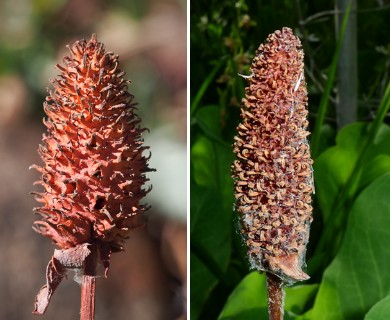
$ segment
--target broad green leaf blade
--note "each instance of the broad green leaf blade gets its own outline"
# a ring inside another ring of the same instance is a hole
[[[339,133],[336,140],[336,146],[330,148],[326,151],[315,161],[314,168],[316,191],[324,220],[326,222],[331,215],[335,206],[335,201],[340,201],[346,199],[340,199],[339,195],[342,189],[350,178],[352,174],[357,174],[359,177],[351,189],[346,191],[346,196],[352,196],[357,190],[361,190],[377,178],[383,174],[390,171],[390,163],[389,158],[385,155],[390,155],[390,127],[387,125],[382,125],[378,132],[376,139],[366,150],[358,173],[354,168],[362,152],[363,145],[367,137],[368,128],[367,124],[361,123],[354,123],[343,128]]]
[[[209,269],[209,268],[205,266],[196,255],[191,253],[190,256],[190,300],[191,298],[190,305],[191,305],[190,312],[190,319],[194,320],[198,318],[201,313],[203,307],[211,292],[219,280],[215,277]]]
[[[190,233],[191,241],[195,242],[198,249],[201,248],[207,252],[204,254],[214,261],[214,262],[223,273],[226,268],[230,256],[231,246],[225,244],[230,244],[231,240],[231,227],[232,212],[226,212],[222,206],[221,208],[221,198],[215,191],[197,186],[191,186],[191,220]]]
[[[207,129],[208,131],[212,131],[214,135],[220,135],[221,131],[221,109],[219,105],[209,105],[205,106],[201,107],[203,108],[199,108],[196,114],[195,119],[197,121],[201,121]]]
[[[231,253],[231,226],[232,212],[224,209],[220,195],[215,191],[208,188],[191,185],[191,219],[190,232],[191,246],[196,246],[196,250],[191,250],[191,263],[190,267],[191,271],[190,285],[191,295],[191,319],[197,319],[205,302],[218,281],[222,279],[227,268]]]
[[[377,130],[377,134],[375,138],[370,144],[365,153],[363,160],[366,162],[366,159],[373,159],[376,155],[384,153],[390,155],[390,147],[389,143],[390,133],[390,127],[386,124],[382,124],[380,128]]]
[[[218,319],[219,320],[251,320],[268,319],[267,298],[267,292],[265,274],[260,274],[256,271],[247,275],[236,287],[229,297]]]
[[[388,319],[390,316],[390,295],[388,295],[388,296],[380,301],[372,307],[365,317],[364,320],[381,320]]]
[[[216,142],[230,150],[231,149],[231,145],[222,139],[221,134],[221,110],[220,106],[214,105],[209,105],[201,108],[197,112],[192,124],[197,124],[206,136],[209,139]]]
[[[343,234],[343,230],[349,215],[350,207],[353,203],[361,191],[377,178],[389,171],[390,163],[387,162],[385,155],[390,155],[390,129],[388,125],[383,124],[379,129],[375,140],[367,147],[368,132],[370,132],[370,125],[359,123],[354,123],[343,128],[339,133],[336,140],[337,144],[323,153],[315,163],[314,168],[316,191],[322,214],[323,215],[324,227],[321,237],[316,248],[316,252],[309,262],[309,269],[313,271],[321,265],[317,263],[324,260],[319,260],[327,251],[329,255],[327,259],[331,260],[337,251]],[[338,237],[337,241],[334,237]]]
[[[381,154],[376,157],[367,163],[366,169],[364,171],[360,179],[359,185],[359,189],[361,189],[369,185],[369,183],[370,183],[378,178],[384,174],[388,172],[390,172],[390,156],[385,154]]]
[[[313,299],[318,290],[319,286],[318,284],[311,284],[309,285],[299,285],[292,287],[286,287],[285,290],[286,295],[285,302],[284,306],[286,314],[290,315],[291,318],[302,313],[305,307],[309,300]]]
[[[219,320],[225,320],[229,319],[234,320],[249,320],[268,319],[266,277],[265,275],[256,271],[247,275],[236,287],[229,297],[218,319]],[[313,298],[318,288],[318,284],[314,284],[310,285],[300,285],[293,287],[288,287],[284,289],[286,294],[285,303],[285,319],[294,319],[296,315],[302,313],[305,306],[309,300]]]
[[[352,208],[348,225],[341,248],[335,259],[325,272],[310,318],[314,320],[349,320],[362,319],[368,310],[390,292],[390,275],[389,270],[390,252],[389,247],[390,227],[390,204],[389,199],[390,173],[387,173],[369,185],[358,197]]]
[[[193,169],[193,176],[197,185],[212,188],[221,194],[223,198],[223,204],[231,209],[233,204],[233,181],[230,175],[230,167],[233,162],[233,153],[231,149],[210,140],[203,136],[200,136],[191,149],[191,158]]]
[[[197,185],[215,189],[217,191],[220,185],[220,181],[217,155],[214,144],[207,139],[208,138],[202,136],[195,142],[191,150],[192,174]]]
[[[197,319],[201,313],[202,309],[210,294],[219,281],[226,282],[225,275],[230,258],[232,247],[232,231],[233,183],[230,177],[230,166],[232,162],[233,154],[229,148],[223,147],[201,135],[195,142],[191,151],[192,166],[191,177],[191,213],[190,230],[191,252],[191,276],[190,280],[191,296],[191,319]]]
[[[322,154],[314,163],[314,169],[316,192],[323,216],[324,221],[327,221],[331,213],[338,195],[342,187],[347,181],[358,158],[362,142],[365,138],[367,130],[367,125],[362,123],[354,123],[343,128],[339,133],[336,139],[336,146],[330,148]]]

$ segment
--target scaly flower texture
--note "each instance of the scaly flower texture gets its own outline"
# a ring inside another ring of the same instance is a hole
[[[93,36],[89,41],[81,40],[69,47],[70,55],[64,58],[63,65],[56,65],[61,73],[53,82],[53,87],[43,106],[48,118],[44,120],[47,131],[39,148],[39,153],[44,163],[42,167],[33,165],[42,175],[37,184],[42,184],[44,191],[35,195],[42,206],[34,209],[42,218],[34,222],[34,230],[51,239],[61,250],[56,250],[47,270],[47,285],[43,287],[39,295],[50,297],[56,286],[53,280],[63,277],[66,267],[81,267],[85,258],[90,252],[90,245],[95,245],[107,273],[111,253],[123,250],[122,244],[131,230],[144,224],[143,213],[148,207],[139,203],[149,190],[142,189],[147,179],[145,173],[152,170],[148,168],[148,158],[142,154],[149,148],[143,144],[142,134],[146,129],[140,127],[140,119],[135,113],[135,103],[127,88],[130,81],[124,80],[124,73],[119,67],[118,56],[110,52],[106,52],[104,45]],[[35,312],[41,314],[47,306],[37,305]]]
[[[294,36],[291,29],[285,28],[268,36],[266,42],[259,47],[250,69],[241,116],[242,121],[237,128],[238,134],[235,138],[234,151],[237,156],[232,169],[235,186],[236,208],[241,218],[242,233],[248,248],[248,256],[253,268],[272,273],[289,282],[309,279],[308,275],[302,271],[312,218],[311,194],[314,190],[312,175],[312,163],[307,137],[309,133],[306,129],[308,125],[307,116],[307,94],[304,73],[303,53],[299,39]]]

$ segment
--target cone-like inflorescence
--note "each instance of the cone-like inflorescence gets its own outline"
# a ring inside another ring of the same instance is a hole
[[[142,132],[146,130],[140,127],[140,119],[135,113],[135,106],[132,95],[128,92],[127,87],[130,82],[124,79],[124,72],[118,68],[118,56],[106,51],[104,45],[93,35],[90,41],[80,40],[69,47],[70,55],[64,58],[62,65],[56,65],[61,73],[53,82],[53,87],[43,106],[48,118],[44,121],[47,131],[39,148],[39,152],[44,163],[42,167],[33,165],[42,175],[39,182],[45,190],[41,193],[36,193],[37,200],[43,205],[34,209],[42,218],[34,222],[34,229],[54,242],[62,250],[56,250],[47,270],[47,283],[36,299],[48,300],[57,285],[50,280],[63,277],[63,269],[68,267],[80,268],[94,245],[107,272],[111,252],[122,251],[122,243],[132,229],[142,226],[144,222],[142,213],[148,208],[139,201],[149,192],[142,187],[147,180],[145,173],[149,171],[147,159],[142,153],[149,148],[143,145]],[[42,313],[47,305],[37,301],[35,313]]]
[[[290,282],[308,279],[308,275],[302,271],[312,218],[311,195],[313,191],[312,164],[307,137],[309,133],[306,129],[308,125],[307,116],[307,94],[304,73],[303,53],[299,39],[295,37],[290,28],[285,28],[268,36],[266,42],[260,46],[252,63],[241,114],[242,121],[237,128],[238,134],[235,138],[234,148],[237,158],[232,168],[235,186],[236,207],[241,219],[242,233],[248,247],[248,254],[252,267],[275,274],[284,280]]]

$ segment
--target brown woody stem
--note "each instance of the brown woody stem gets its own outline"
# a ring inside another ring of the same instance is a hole
[[[268,301],[268,306],[269,320],[283,320],[284,297],[284,293],[282,285],[282,280],[277,276],[271,273],[266,272],[267,279]]]
[[[82,276],[81,293],[81,301],[80,316],[80,320],[94,320],[95,316],[95,303],[96,281],[96,277],[97,255],[97,249],[96,245],[90,246],[91,252],[85,260],[84,267],[84,271]]]

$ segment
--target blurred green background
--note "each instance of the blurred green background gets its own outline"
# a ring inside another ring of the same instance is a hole
[[[151,145],[152,157],[149,164],[158,171],[149,175],[154,188],[145,201],[152,206],[147,227],[134,232],[125,245],[125,252],[113,255],[108,279],[99,279],[97,285],[96,319],[173,319],[183,317],[186,311],[186,78],[186,2],[182,0],[117,0],[113,1],[93,0],[80,1],[76,0],[0,0],[0,174],[2,181],[0,188],[0,319],[25,319],[40,318],[31,314],[36,293],[45,282],[45,269],[55,247],[31,229],[34,216],[31,209],[37,205],[29,191],[36,190],[32,183],[40,178],[38,172],[27,170],[32,163],[42,163],[36,151],[45,128],[42,124],[43,110],[42,105],[50,85],[49,80],[58,74],[54,67],[68,52],[66,45],[83,38],[89,39],[94,32],[108,50],[119,54],[121,67],[132,82],[129,89],[139,104],[139,114],[151,132],[144,136],[147,145]],[[77,319],[79,315],[79,287],[70,277],[59,286],[43,319]]]
[[[240,75],[249,75],[249,67],[257,49],[269,34],[283,27],[289,27],[301,40],[305,56],[305,75],[309,96],[310,140],[313,158],[316,193],[313,197],[314,216],[307,253],[307,271],[311,279],[286,289],[285,319],[330,320],[387,319],[390,312],[390,279],[388,269],[390,258],[387,238],[390,234],[390,131],[388,114],[390,105],[390,2],[369,0],[353,1],[301,1],[297,0],[267,1],[239,0],[235,1],[200,0],[191,2],[190,11],[190,102],[190,186],[191,190],[190,237],[190,274],[191,319],[247,320],[256,319],[267,319],[267,301],[264,276],[250,271],[246,259],[246,249],[240,236],[238,216],[234,209],[233,183],[229,169],[234,159],[232,144],[239,120],[240,108],[246,82]],[[347,27],[342,25],[348,2],[352,3]],[[340,47],[340,38],[346,46]]]

